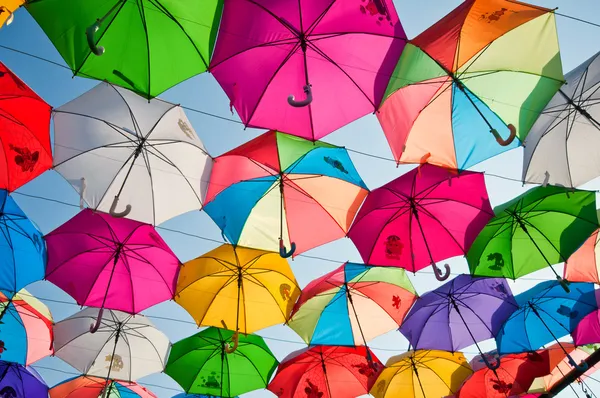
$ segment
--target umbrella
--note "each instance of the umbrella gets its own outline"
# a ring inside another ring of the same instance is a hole
[[[222,230],[225,237],[231,244],[273,251],[281,250],[282,256],[288,257],[345,236],[356,213],[368,191],[345,149],[321,142],[314,142],[274,131],[269,131],[239,147],[217,157],[211,174],[206,203],[204,209]]]
[[[200,326],[229,326],[234,331],[246,334],[277,324],[285,323],[289,318],[290,313],[300,293],[300,288],[286,260],[280,257],[278,253],[234,246],[226,244],[182,265],[179,276],[174,300],[187,310]]]
[[[423,165],[372,191],[361,208],[348,235],[352,239],[366,264],[396,266],[415,272],[431,264],[439,281],[447,279],[450,274],[450,267],[445,264],[445,272],[437,268],[436,262],[458,255],[464,255],[481,229],[493,214],[488,198],[483,173],[463,172],[459,176],[437,166]]]
[[[474,344],[482,355],[479,342],[495,337],[502,325],[517,308],[517,304],[505,279],[497,278],[474,278],[468,275],[460,275],[438,288],[421,296],[410,311],[403,323],[400,330],[415,349],[436,349],[455,352]],[[485,364],[491,368],[499,366],[499,362],[491,364],[484,355]]]
[[[391,357],[386,364],[385,368],[370,391],[375,398],[409,397],[422,398],[443,397],[455,393],[459,388],[465,379],[473,373],[464,355],[459,352],[452,353],[443,351],[431,350],[419,350],[415,351],[409,351],[403,354]]]
[[[23,288],[21,291],[13,296],[7,296],[0,292],[0,357],[5,361],[15,362],[24,365],[29,365],[54,353],[53,347],[53,320],[48,308]]]
[[[52,152],[50,140],[50,125],[51,107],[2,63],[0,62],[0,146],[2,150],[2,159],[0,163],[4,165],[0,173],[0,189],[5,189],[12,192],[52,167]],[[3,5],[11,9],[12,0],[7,4],[4,0]],[[4,15],[0,10],[0,19]]]
[[[28,398],[48,398],[48,387],[38,373],[32,368],[23,366],[16,363],[0,360],[0,396],[4,397],[17,398],[25,397]]]
[[[306,397],[311,398],[351,398],[367,394],[383,368],[381,363],[369,349],[363,346],[358,347],[328,346],[317,345],[305,349],[293,352],[282,361],[273,380],[269,384],[268,389],[280,398]]]
[[[0,28],[4,25],[9,25],[13,22],[14,18],[14,13],[24,2],[24,0],[3,0],[3,3],[0,7]]]
[[[600,255],[599,236],[600,229],[597,229],[565,262],[564,273],[564,279],[575,282],[591,282],[600,284],[600,261],[597,261],[597,257],[596,250]]]
[[[600,143],[597,138],[600,132],[600,107],[598,106],[600,81],[600,53],[598,53],[565,75],[566,83],[548,104],[531,130],[524,143],[523,180],[529,182],[576,187],[600,176],[600,166],[596,161],[599,154],[596,149]]]
[[[292,317],[288,324],[307,344],[342,345],[352,346],[363,345],[374,338],[397,328],[402,322],[406,314],[417,298],[415,289],[403,269],[390,267],[376,267],[353,263],[346,263],[335,270],[309,283],[304,289],[294,308]]]
[[[554,13],[550,9],[511,0],[467,0],[431,27],[409,42],[401,56],[389,84],[382,104],[377,115],[397,163],[418,163],[424,161],[445,167],[464,169],[517,146],[526,136],[539,114],[564,82]]]
[[[118,311],[106,310],[101,319],[100,326],[94,334],[89,331],[89,323],[97,318],[99,310],[94,308],[86,308],[54,325],[55,338],[54,343],[55,355],[86,375],[100,377],[107,381],[113,379],[132,381],[150,374],[163,371],[170,345],[168,338],[160,331],[145,317],[141,315],[134,316]]]
[[[195,394],[189,394],[183,393],[174,396],[171,398],[214,398],[214,397],[209,395]],[[234,397],[237,398],[239,397]]]
[[[188,211],[200,209],[204,200],[212,161],[192,127],[181,107],[158,99],[149,102],[129,91],[101,82],[96,87],[57,109],[54,116],[55,148],[54,168],[80,193],[81,201],[93,208],[120,217],[124,216],[155,225]],[[120,198],[127,203],[117,209]],[[38,0],[34,5],[45,1]]]
[[[61,226],[46,235],[48,250],[48,261],[46,278],[72,296],[79,305],[113,309],[135,314],[151,306],[172,298],[174,293],[180,264],[178,259],[152,226],[128,219],[114,218],[107,214],[85,209]],[[98,314],[98,323],[102,317],[102,309]]]
[[[363,0],[353,3],[310,0],[300,2],[274,2],[247,0],[229,0],[225,2],[222,21],[210,70],[226,93],[246,126],[277,129],[312,140],[318,139],[364,115],[375,111],[380,102],[397,60],[407,40],[391,0]],[[301,100],[294,98],[303,92]]]
[[[11,295],[33,282],[43,279],[46,266],[46,246],[42,234],[34,224],[19,207],[12,197],[4,190],[0,190],[0,269],[0,290],[7,294]]]
[[[278,363],[271,351],[260,336],[254,335],[244,335],[239,337],[239,344],[234,353],[229,350],[230,342],[233,337],[234,332],[217,328],[210,327],[192,336],[179,341],[172,346],[168,361],[164,372],[174,379],[187,393],[226,397],[231,397],[258,389],[265,388]]]
[[[156,398],[156,396],[144,387],[136,383],[116,380],[108,380],[101,378],[83,375],[77,376],[62,382],[53,387],[49,391],[49,398],[106,398]]]
[[[495,215],[476,238],[467,255],[470,270],[473,275],[491,277],[503,277],[515,279],[546,267],[552,270],[565,289],[568,289],[567,282],[562,279],[551,265],[563,262],[583,243],[598,226],[598,218],[596,213],[595,192],[576,190],[571,191],[560,187],[547,186],[534,188],[510,201],[495,208]]]
[[[580,320],[571,334],[574,342],[576,345],[581,346],[589,344],[593,344],[600,343],[600,310],[595,310],[588,314]]]
[[[158,2],[135,2],[124,0],[69,2],[58,0],[29,0],[25,6],[47,35],[72,71],[76,75],[107,81],[124,87],[148,98],[154,97],[181,82],[206,70],[212,53],[222,8],[223,0],[205,0],[200,3],[170,0],[162,0]]]

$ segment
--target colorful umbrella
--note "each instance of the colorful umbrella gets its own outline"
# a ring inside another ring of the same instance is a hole
[[[0,270],[0,289],[4,294],[11,295],[28,285],[44,278],[46,263],[46,245],[40,231],[19,207],[6,190],[0,190]]]
[[[110,213],[116,217],[126,217],[155,225],[186,212],[200,209],[206,192],[212,161],[192,127],[181,107],[158,99],[148,101],[127,90],[115,87],[107,83],[101,83],[91,90],[57,109],[54,116],[55,148],[54,168],[80,193],[82,203],[86,202],[92,208]],[[120,198],[126,204],[117,209]],[[39,0],[32,4],[44,3]]]
[[[293,352],[282,361],[273,380],[269,384],[268,389],[280,398],[297,398],[306,396],[308,398],[351,398],[367,394],[383,369],[381,362],[365,346],[355,347],[327,346],[318,345],[308,348]]]
[[[493,214],[488,198],[483,173],[465,172],[458,175],[437,166],[424,165],[420,168],[415,169],[371,192],[360,210],[348,235],[352,239],[366,264],[374,265],[396,266],[415,272],[431,264],[439,281],[447,279],[450,274],[450,267],[445,264],[445,273],[436,267],[436,262],[458,255],[464,255],[481,229]]]
[[[403,323],[400,330],[415,349],[435,349],[456,352],[475,343],[481,355],[484,355],[478,343],[494,337],[511,314],[518,308],[508,284],[505,279],[497,278],[474,278],[468,275],[460,275],[454,279],[438,288],[421,296],[410,311]],[[492,364],[487,362],[487,358],[482,356],[488,367],[497,367],[500,363]]]
[[[141,315],[134,316],[118,311],[106,310],[102,316],[98,330],[94,333],[89,332],[89,323],[95,320],[98,316],[99,310],[94,308],[87,308],[55,324],[54,330],[55,336],[54,344],[55,355],[86,375],[100,377],[107,381],[113,379],[132,381],[150,374],[163,371],[170,346],[168,338],[160,331],[145,317]]]
[[[418,163],[423,161],[455,169],[466,169],[484,160],[517,146],[526,135],[544,107],[564,82],[554,15],[552,10],[511,0],[468,0],[407,44],[390,81],[382,104],[377,114],[397,163]]]
[[[280,250],[283,256],[300,253],[320,245],[345,236],[358,209],[367,194],[368,190],[355,168],[345,149],[321,142],[313,142],[278,132],[270,131],[245,144],[216,158],[212,171],[205,210],[221,229],[231,244],[273,251]],[[291,248],[288,253],[284,247]]]
[[[409,351],[401,355],[391,357],[386,364],[385,368],[377,380],[370,392],[375,398],[409,397],[420,398],[443,397],[455,393],[459,388],[465,379],[473,373],[463,354],[458,352],[453,353],[433,350],[420,350],[416,351]]]
[[[277,253],[233,246],[226,244],[182,265],[179,275],[175,297],[175,301],[187,310],[200,326],[221,326],[245,334],[252,333],[263,328],[287,322],[295,302],[300,294],[300,288],[286,260]]]
[[[24,365],[29,365],[54,353],[53,347],[53,320],[49,309],[23,288],[21,291],[13,296],[6,296],[0,292],[0,357],[5,361],[15,362]]]
[[[144,387],[136,383],[116,380],[107,380],[102,378],[83,375],[69,379],[58,384],[49,390],[49,398],[144,398],[156,398],[156,396]]]
[[[577,325],[571,334],[574,342],[576,345],[581,346],[588,344],[593,344],[600,343],[600,310],[595,310],[583,317]]]
[[[158,2],[134,2],[125,0],[68,2],[57,0],[29,0],[25,6],[48,36],[75,75],[108,81],[138,93],[147,98],[154,97],[181,82],[206,70],[212,53],[222,9],[222,0],[205,0],[200,3],[165,0]]]
[[[173,396],[172,398],[214,398],[213,396],[198,394],[189,394],[184,393]],[[237,398],[239,397],[234,397]]]
[[[407,40],[391,0],[363,0],[353,3],[310,0],[299,2],[270,2],[263,0],[227,0],[225,4],[217,42],[210,70],[226,93],[246,126],[277,129],[312,140],[319,139],[337,129],[377,109],[397,60]],[[307,96],[300,101],[294,98],[303,91]]]
[[[123,218],[114,218],[107,214],[85,209],[61,226],[46,235],[48,250],[48,261],[46,278],[72,296],[80,306],[100,307],[98,322],[102,316],[102,308],[108,308],[135,314],[151,306],[172,298],[174,293],[180,264],[178,259],[152,226]]]
[[[529,182],[558,185],[570,187],[578,186],[600,176],[600,166],[596,161],[599,155],[597,149],[600,144],[598,137],[600,130],[600,107],[598,106],[600,82],[600,54],[599,52],[565,76],[566,82],[546,107],[533,127],[524,143],[523,180]]]
[[[16,363],[0,360],[0,396],[11,398],[48,398],[48,387],[38,373],[32,368],[23,366]]]
[[[0,27],[4,26],[4,25],[8,26],[13,22],[14,18],[14,13],[24,2],[24,0],[3,0],[0,9]]]
[[[307,344],[342,345],[352,346],[363,345],[374,338],[397,328],[416,299],[416,291],[403,269],[378,267],[352,263],[346,263],[335,270],[309,283],[304,289],[294,308],[292,317],[288,324]]]
[[[2,149],[2,168],[0,172],[0,189],[5,189],[12,192],[52,167],[52,152],[50,140],[50,125],[51,107],[2,63],[0,62],[0,145]],[[0,7],[0,19],[3,14]],[[9,3],[8,8],[12,8]]]
[[[491,277],[503,277],[515,279],[546,267],[550,268],[567,290],[567,282],[562,280],[551,265],[565,261],[590,235],[598,226],[598,218],[596,213],[595,192],[568,189],[560,187],[547,186],[534,188],[506,203],[495,208],[495,215],[477,237],[467,255],[470,270],[473,275]]]
[[[165,371],[171,377],[188,393],[195,394],[206,394],[212,396],[231,397],[258,389],[265,388],[278,363],[276,359],[262,338],[256,335],[244,335],[240,337],[237,349],[234,353],[229,350],[230,343],[234,333],[231,331],[210,327],[190,337],[184,339],[174,344],[171,349]]]
[[[597,229],[565,262],[564,273],[564,278],[570,281],[577,282],[590,282],[600,284],[600,261],[597,260],[600,255],[599,235],[600,229]]]

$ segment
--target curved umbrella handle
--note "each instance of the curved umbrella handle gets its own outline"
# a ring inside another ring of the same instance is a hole
[[[90,329],[89,330],[91,334],[95,333],[99,329],[103,315],[104,308],[100,308],[95,324],[90,325]]]
[[[225,344],[225,352],[228,354],[230,354],[236,351],[238,347],[239,343],[239,333],[237,330],[233,335],[232,337],[233,345],[231,345],[228,343]]]
[[[296,244],[292,241],[291,244],[290,251],[288,252],[284,244],[283,239],[280,239],[280,243],[279,252],[281,257],[284,258],[288,258],[294,254],[296,249]]]
[[[305,99],[301,101],[296,101],[294,95],[289,95],[287,100],[290,105],[294,107],[303,107],[309,105],[312,101],[313,99],[311,86],[308,84],[303,87],[303,89],[306,95]]]
[[[116,209],[118,203],[119,197],[115,196],[110,208],[109,212],[111,216],[118,218],[126,217],[131,211],[132,208],[131,205],[127,204],[125,210],[121,212],[117,212]]]
[[[568,280],[564,279],[559,276],[556,277],[556,278],[559,283],[566,293],[570,293],[570,289],[569,286],[570,282]]]
[[[436,263],[432,263],[432,268],[433,266],[435,276],[438,281],[444,281],[448,279],[450,275],[451,270],[449,265],[448,264],[444,264],[445,271],[443,271],[437,267]]]
[[[576,369],[576,370],[580,372],[584,372],[588,370],[589,369],[589,365],[585,361],[581,361],[580,365],[576,363],[573,358],[569,355],[567,355],[569,364]]]
[[[514,140],[516,137],[517,131],[515,126],[511,124],[508,124],[507,126],[510,132],[509,136],[505,141],[500,135],[495,128],[490,130],[491,132],[494,136],[498,144],[502,146],[507,146],[511,144]]]
[[[86,30],[86,36],[88,45],[90,49],[96,56],[100,56],[104,54],[105,48],[101,46],[97,46],[95,40],[95,33],[99,30],[101,22],[99,19],[93,25],[89,26]]]
[[[8,26],[9,25],[13,22],[14,18],[14,13],[6,7],[4,6],[0,6],[0,13],[3,12],[8,12],[9,15],[4,24],[4,26]]]

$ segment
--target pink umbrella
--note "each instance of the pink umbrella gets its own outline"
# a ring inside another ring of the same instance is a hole
[[[579,323],[575,329],[571,334],[575,345],[582,346],[584,345],[600,343],[600,310],[592,312],[583,318]]]
[[[449,265],[445,264],[445,272],[436,267],[436,262],[455,256],[465,254],[478,234],[494,214],[489,202],[483,174],[475,172],[455,172],[436,166],[425,164],[374,190],[368,195],[348,234],[367,264],[400,267],[415,272],[431,264],[439,281],[447,279],[450,273]]]
[[[48,258],[46,278],[72,296],[79,305],[111,309],[136,314],[151,306],[172,298],[174,294],[180,263],[175,255],[151,225],[124,218],[115,218],[107,214],[86,209],[46,236]],[[92,331],[96,331],[103,314],[101,310]]]
[[[246,126],[274,129],[312,140],[317,140],[348,123],[378,109],[388,82],[407,40],[391,0],[323,1],[319,0],[287,1],[259,0],[227,0],[225,4],[216,46],[209,69],[226,93]],[[294,98],[303,92],[307,97],[299,101]]]

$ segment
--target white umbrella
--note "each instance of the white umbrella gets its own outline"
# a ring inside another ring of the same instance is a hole
[[[158,99],[149,101],[128,90],[105,83],[101,83],[91,90],[54,111],[54,132],[55,136],[54,169],[64,176],[80,194],[82,199],[92,208],[155,225],[188,211],[201,209],[204,200],[212,165],[212,161],[181,107]]]
[[[168,338],[160,331],[145,317],[141,315],[131,315],[120,311],[104,310],[99,329],[94,333],[90,333],[90,325],[94,323],[98,317],[99,309],[89,307],[54,325],[54,341],[55,355],[63,360],[84,374],[110,379],[132,381],[150,374],[163,371],[170,346]]]

